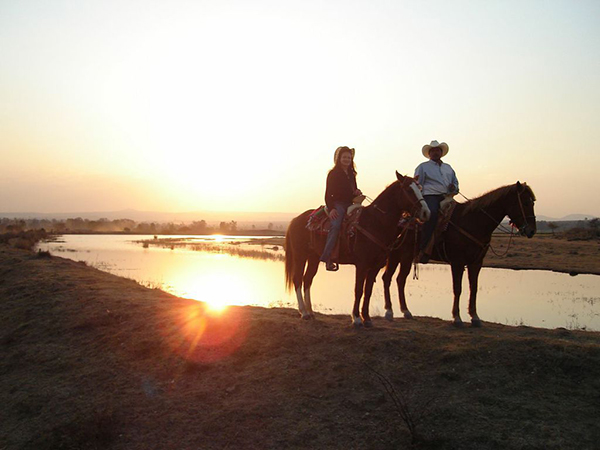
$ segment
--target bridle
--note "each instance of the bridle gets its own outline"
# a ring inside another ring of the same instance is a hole
[[[402,192],[408,199],[411,207],[414,207],[414,210],[409,214],[414,217],[416,212],[420,209],[422,209],[423,205],[427,206],[428,207],[422,195],[421,194],[421,198],[418,198],[415,194],[416,200],[412,200],[409,195],[407,191],[408,190],[402,189]],[[412,191],[411,183],[412,184],[413,182],[417,186],[418,186],[418,182],[416,180],[412,180],[408,186]],[[403,186],[404,188],[404,184],[403,182]]]
[[[410,215],[414,217],[416,212],[421,208],[422,208],[421,203],[427,205],[423,197],[414,199],[409,195],[409,189],[412,190],[411,184],[413,183],[417,184],[416,180],[406,177],[401,184],[401,190],[402,196],[407,198],[409,204],[409,208],[412,208],[412,211],[408,211]],[[376,205],[373,200],[368,197],[365,197],[371,201],[372,205],[375,209],[383,214],[387,214],[387,211],[383,210]],[[410,182],[406,183],[408,179]]]
[[[409,184],[406,177],[401,184],[401,189],[402,195],[406,197],[409,203],[409,208],[415,207],[411,213],[409,210],[409,214],[414,217],[416,212],[421,208],[421,202],[426,205],[427,205],[423,198],[418,198],[415,194],[416,199],[413,200],[409,194],[408,189],[412,190],[411,183],[418,183],[411,178]],[[355,228],[379,246],[388,254],[395,246],[395,238],[390,245],[386,245],[381,242],[374,236],[357,223]],[[388,215],[388,212],[382,209],[371,199],[369,197],[365,196],[371,202],[371,206],[384,215]]]
[[[519,230],[519,232],[524,233],[524,231],[529,225],[528,221],[527,220],[528,218],[533,220],[534,224],[536,220],[536,215],[526,215],[524,209],[523,203],[521,197],[521,195],[526,191],[524,190],[521,192],[517,192],[517,197],[521,214],[523,219],[523,223],[521,227],[519,227],[512,219],[508,222],[512,225],[516,226]]]
[[[514,220],[510,219],[509,224],[517,228],[521,233],[521,230],[526,228],[529,224],[528,219],[533,219],[534,224],[536,220],[536,215],[526,215],[525,213],[523,204],[521,196],[525,191],[524,189],[521,193],[517,191],[517,197],[522,218],[523,218],[523,224],[520,226],[517,225]],[[480,207],[479,210],[485,215],[493,221],[496,222],[496,219],[490,215],[487,211]],[[465,200],[470,201],[470,199],[463,194],[459,192],[459,193]],[[503,227],[500,223],[499,227],[504,231],[508,233],[510,231]],[[457,226],[453,224],[455,226],[458,228]]]
[[[526,191],[519,192],[517,189],[517,197],[522,218],[523,218],[523,224],[519,227],[511,218],[509,223],[512,227],[510,231],[505,229],[501,224],[499,226],[503,231],[510,234],[510,239],[506,251],[501,255],[497,253],[491,245],[491,243],[486,244],[482,243],[453,222],[452,221],[448,222],[455,227],[460,232],[477,244],[482,248],[482,253],[489,247],[496,256],[503,257],[507,254],[510,248],[512,240],[514,227],[515,227],[519,230],[520,234],[525,234],[525,231],[529,224],[528,219],[533,219],[533,223],[535,223],[536,217],[535,215],[526,215],[525,213],[521,195]],[[480,211],[493,221],[496,222],[494,218],[482,208],[479,208]],[[468,201],[470,200],[463,193],[458,193]]]

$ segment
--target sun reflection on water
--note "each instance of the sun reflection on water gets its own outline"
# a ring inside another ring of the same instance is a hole
[[[214,311],[223,311],[228,305],[258,305],[264,303],[265,293],[273,290],[274,281],[272,271],[268,271],[260,265],[254,264],[252,260],[241,259],[224,254],[198,253],[185,259],[172,258],[169,263],[161,268],[163,284],[170,293],[180,296],[205,302]],[[278,263],[266,262],[267,265]]]

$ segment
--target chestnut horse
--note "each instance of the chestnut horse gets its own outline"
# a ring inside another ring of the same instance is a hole
[[[373,326],[369,313],[369,305],[373,284],[380,269],[385,265],[386,259],[397,235],[397,223],[404,212],[412,214],[424,221],[429,219],[430,212],[414,179],[402,176],[396,172],[397,180],[388,186],[370,205],[363,208],[358,223],[352,255],[337,262],[341,264],[352,264],[356,266],[355,297],[352,319],[355,326]],[[310,292],[312,281],[318,270],[320,256],[324,245],[314,245],[311,241],[310,233],[306,226],[309,216],[315,210],[308,210],[292,220],[287,230],[285,242],[285,280],[287,289],[290,290],[293,284],[297,298],[299,311],[303,319],[314,318]],[[359,316],[359,306],[364,291],[364,300]]]
[[[451,267],[453,284],[454,299],[452,311],[454,325],[461,326],[462,322],[459,312],[459,303],[462,287],[462,279],[465,265],[467,267],[470,291],[468,311],[471,317],[472,326],[481,326],[481,321],[477,314],[476,301],[479,273],[482,267],[483,260],[489,248],[492,234],[506,215],[519,230],[521,234],[530,238],[536,233],[536,221],[534,211],[535,194],[526,183],[518,183],[498,188],[479,197],[456,205],[447,229],[435,244],[432,259],[449,263]],[[395,247],[389,255],[385,272],[383,276],[385,301],[385,319],[393,320],[393,313],[390,295],[390,284],[396,268],[400,263],[400,271],[397,278],[400,306],[405,318],[413,318],[406,304],[404,288],[416,251],[419,247],[419,240],[421,233],[417,233],[413,230],[406,230],[399,236]]]

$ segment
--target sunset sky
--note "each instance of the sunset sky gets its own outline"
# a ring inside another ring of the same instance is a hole
[[[463,194],[470,198],[518,180],[530,183],[538,198],[536,213],[554,218],[576,213],[600,216],[599,176],[600,158],[600,1],[530,1],[271,0],[110,1],[0,0],[0,212],[77,212],[132,209],[171,212],[204,210],[298,212],[322,204],[326,177],[337,145],[355,146],[359,188],[373,198],[395,178],[394,170],[410,175],[423,159],[420,148],[433,139],[448,142],[451,151],[445,160],[456,169]]]

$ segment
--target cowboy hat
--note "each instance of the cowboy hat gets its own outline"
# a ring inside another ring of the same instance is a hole
[[[338,159],[338,158],[342,152],[343,151],[350,151],[353,160],[355,155],[355,150],[354,148],[350,148],[346,146],[341,146],[336,149],[334,155],[334,163],[337,163]]]
[[[446,155],[448,153],[449,149],[449,148],[448,144],[444,143],[445,142],[440,143],[436,140],[432,140],[430,144],[423,146],[422,151],[423,155],[427,158],[429,158],[429,151],[433,148],[440,148],[442,151],[442,157]]]

